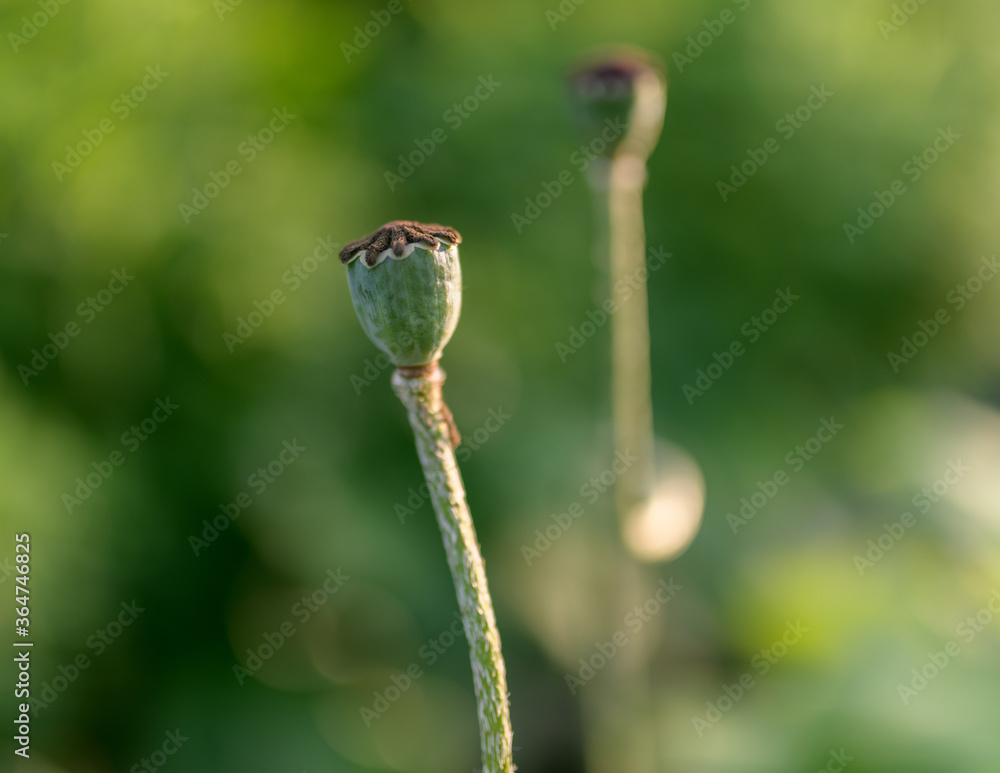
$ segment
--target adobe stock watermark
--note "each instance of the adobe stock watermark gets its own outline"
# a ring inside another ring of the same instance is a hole
[[[110,478],[116,469],[124,465],[128,458],[122,450],[116,449],[105,458],[91,463],[92,470],[75,479],[76,486],[71,494],[67,492],[62,495],[61,499],[69,515],[85,501]],[[135,453],[180,406],[172,402],[170,396],[155,400],[155,407],[149,416],[123,432],[120,437],[120,444],[130,453]]]
[[[129,769],[129,773],[155,773],[165,766],[173,755],[177,754],[185,742],[190,741],[189,737],[181,735],[179,727],[173,731],[166,731],[164,740],[161,745],[146,758],[142,758]]]
[[[883,533],[876,537],[868,540],[867,551],[863,554],[855,554],[852,561],[861,577],[894,548],[916,524],[917,520],[913,513],[907,511],[902,514],[899,519],[890,523],[883,523]],[[947,468],[941,476],[930,485],[925,487],[912,498],[912,505],[923,514],[928,513],[934,504],[942,500],[954,486],[958,484],[971,469],[962,463],[961,459],[949,460]]]
[[[393,366],[387,353],[381,352],[373,358],[366,358],[362,364],[364,366],[360,373],[356,372],[350,375],[349,380],[356,394],[360,395],[363,389],[375,382],[382,372]],[[396,357],[416,343],[405,331],[400,334],[399,343],[393,342],[388,345],[393,356]]]
[[[211,521],[203,518],[201,536],[189,535],[188,542],[196,558],[211,544],[248,508],[253,504],[253,497],[245,490],[238,493],[231,503],[220,503],[218,507],[219,513],[215,515]],[[246,480],[247,485],[259,496],[285,472],[300,456],[307,448],[299,445],[297,439],[282,443],[282,448],[272,460],[248,476]]]
[[[255,299],[251,304],[253,309],[243,316],[239,316],[235,319],[236,324],[233,332],[226,331],[222,334],[222,338],[230,354],[234,353],[238,347],[246,343],[253,334],[275,313],[277,306],[282,305],[289,296],[278,286],[270,292],[263,300]],[[317,271],[319,267],[331,257],[336,255],[340,245],[328,237],[318,237],[312,252],[281,275],[281,282],[289,288],[288,293],[294,293]]]
[[[215,10],[220,21],[224,21],[226,15],[235,11],[238,6],[242,5],[243,0],[213,0],[213,9]]]
[[[566,22],[568,18],[574,14],[578,8],[586,2],[586,0],[561,0],[554,9],[550,8],[545,10],[544,16],[553,32],[560,24]]]
[[[426,139],[415,139],[414,150],[410,151],[405,158],[401,153],[398,157],[399,162],[395,173],[386,169],[384,176],[390,192],[394,192],[398,186],[411,177],[418,167],[422,166],[449,137],[444,127],[436,127]],[[456,102],[442,114],[442,119],[455,133],[503,84],[490,76],[480,76],[476,86],[471,93],[460,102]]]
[[[3,584],[8,578],[17,574],[15,568],[12,564],[10,556],[3,559],[2,563],[0,563],[0,584]]]
[[[572,501],[563,511],[549,515],[552,522],[543,529],[535,529],[535,538],[531,545],[522,544],[520,551],[529,568],[560,539],[585,512],[585,506],[577,501]],[[597,475],[592,477],[580,487],[579,494],[586,504],[591,506],[597,503],[602,496],[612,489],[619,476],[625,473],[640,458],[626,451],[616,451],[614,463]]]
[[[625,132],[626,124],[622,118],[608,118],[600,133],[588,143],[582,144],[571,153],[568,160],[569,166],[576,169],[576,173],[570,168],[564,168],[551,180],[544,180],[540,185],[541,191],[532,197],[525,197],[524,201],[526,206],[522,212],[511,213],[511,221],[517,233],[521,234],[525,228],[538,220],[544,211],[548,209],[577,178],[577,173],[583,176],[595,161],[605,161],[599,155]]]
[[[764,481],[757,481],[757,490],[748,496],[741,498],[737,511],[727,513],[726,519],[734,535],[744,526],[751,522],[778,494],[781,489],[791,481],[791,475],[802,471],[844,427],[832,417],[822,420],[814,435],[796,446],[785,455],[784,462],[789,469],[780,468]]]
[[[740,334],[747,340],[745,345],[741,339],[735,339],[721,352],[713,352],[713,362],[703,368],[697,369],[693,385],[686,383],[680,388],[689,405],[693,405],[696,400],[707,392],[735,363],[738,358],[746,354],[748,345],[753,345],[779,320],[780,316],[788,312],[794,302],[800,300],[801,296],[793,294],[789,286],[784,290],[777,289],[773,302],[758,315],[754,316],[740,327]]]
[[[366,727],[370,728],[373,722],[386,714],[414,684],[418,680],[425,674],[425,669],[432,666],[457,642],[462,640],[464,632],[461,616],[457,611],[453,616],[453,621],[449,627],[423,644],[417,651],[418,659],[410,663],[401,673],[390,677],[390,684],[380,691],[373,691],[373,701],[371,707],[364,706],[358,708]]]
[[[955,639],[949,639],[937,652],[928,652],[925,661],[919,666],[911,669],[909,681],[897,683],[897,692],[904,706],[908,705],[962,653],[962,646],[971,644],[979,634],[992,624],[996,616],[1000,611],[1000,591],[993,589],[986,604],[973,615],[968,616],[955,628]]]
[[[12,46],[14,53],[18,53],[28,42],[36,37],[41,29],[45,28],[48,24],[60,11],[62,6],[69,4],[70,0],[40,0],[37,4],[39,10],[33,13],[30,17],[26,15],[21,17],[20,35],[13,32],[8,33],[8,39]]]
[[[348,64],[377,37],[387,28],[394,18],[403,11],[403,0],[390,0],[383,9],[370,11],[371,20],[365,22],[364,26],[356,25],[354,29],[354,36],[351,42],[344,41],[340,42],[340,49]]]
[[[263,633],[261,643],[255,648],[247,648],[246,666],[235,663],[232,668],[235,677],[239,685],[243,686],[247,678],[257,673],[284,645],[299,630],[293,619],[285,619],[274,631]],[[290,615],[303,626],[352,578],[344,573],[339,566],[336,571],[328,569],[322,584],[311,592],[301,597],[290,609]]]
[[[866,207],[857,207],[858,217],[855,222],[845,222],[842,227],[851,246],[873,227],[899,199],[910,190],[902,178],[897,178],[891,182],[885,190],[873,192],[874,199]],[[936,136],[924,150],[915,155],[902,166],[901,173],[909,180],[911,185],[917,183],[961,137],[950,126],[946,128],[939,128]]]
[[[899,351],[891,351],[886,354],[894,373],[898,373],[902,367],[912,361],[953,318],[946,307],[942,305],[928,319],[919,321],[916,329],[908,336],[902,337]],[[947,294],[945,300],[952,308],[953,313],[959,312],[1000,273],[1000,260],[994,255],[988,258],[984,257],[980,260],[981,265],[975,274],[954,286]]]
[[[732,10],[727,8],[720,13],[717,19],[705,20],[702,24],[703,29],[693,35],[689,35],[686,40],[687,44],[682,53],[676,50],[671,57],[678,73],[683,73],[685,68],[689,66],[705,52],[725,31],[738,17]],[[732,0],[740,12],[746,11],[750,6],[751,0]]]
[[[645,292],[649,275],[659,269],[672,254],[665,252],[662,246],[649,248],[646,263],[627,276],[615,282],[611,296],[599,306],[586,313],[587,320],[574,327],[569,328],[569,336],[566,342],[559,341],[555,342],[555,350],[564,365],[570,356],[578,352],[608,321],[624,304],[628,303],[637,292]]]
[[[725,684],[718,698],[713,701],[707,701],[704,716],[695,715],[691,718],[693,726],[699,737],[703,737],[706,732],[718,724],[724,716],[758,684],[758,679],[763,677],[788,654],[791,648],[798,644],[810,629],[799,620],[794,623],[787,621],[784,633],[769,646],[762,649],[750,659],[751,670],[746,671],[733,684]]]
[[[741,188],[762,168],[766,165],[772,155],[776,154],[782,146],[776,137],[770,137],[757,148],[746,150],[747,158],[741,162],[738,168],[735,164],[730,167],[732,173],[728,182],[718,179],[716,186],[723,202],[727,202],[729,198]],[[793,111],[785,114],[775,125],[775,129],[785,141],[791,140],[800,129],[820,110],[826,105],[835,92],[827,90],[825,83],[810,89],[811,93],[804,102]]]
[[[585,658],[579,658],[579,668],[575,675],[567,673],[564,678],[571,694],[575,696],[577,692],[596,676],[616,655],[630,643],[631,637],[639,633],[677,594],[683,587],[673,581],[672,577],[668,580],[660,580],[656,591],[640,605],[636,605],[623,619],[623,627],[615,632],[607,641],[595,643],[592,654]]]
[[[462,441],[455,450],[457,460],[465,462],[472,458],[473,453],[483,447],[504,425],[512,416],[504,411],[503,405],[495,409],[490,409],[485,420],[471,433],[462,433]],[[407,491],[408,497],[405,504],[397,502],[394,506],[394,511],[402,524],[430,499],[430,487],[426,481],[418,488],[412,487]]]
[[[831,750],[828,756],[826,765],[817,771],[817,773],[843,773],[855,758],[846,753],[846,749],[842,747],[839,751],[835,750]]]
[[[58,181],[62,182],[66,176],[79,167],[86,158],[90,156],[117,127],[115,121],[110,117],[103,117],[94,128],[86,128],[81,131],[83,138],[74,145],[65,145],[66,154],[62,162],[53,161],[51,165]],[[161,65],[151,65],[146,67],[146,75],[127,92],[123,92],[110,103],[110,110],[120,123],[126,120],[132,113],[170,74],[161,70]]]
[[[67,322],[62,329],[48,335],[49,343],[44,344],[40,349],[36,348],[31,350],[32,358],[28,363],[19,365],[17,369],[24,385],[28,384],[31,378],[37,376],[66,349],[72,339],[80,335],[84,326],[92,323],[135,278],[125,267],[111,271],[111,278],[106,287],[79,303],[75,310],[80,322],[74,319]]]
[[[882,35],[884,41],[888,41],[890,35],[900,30],[927,2],[927,0],[905,0],[900,4],[893,4],[892,8],[893,12],[888,19],[882,19],[878,21],[877,26]]]
[[[209,181],[200,187],[192,187],[192,196],[189,202],[183,201],[178,204],[178,210],[185,224],[190,223],[191,219],[201,214],[231,183],[233,179],[244,171],[245,165],[253,162],[298,115],[290,113],[287,107],[273,108],[271,120],[256,132],[248,136],[236,146],[236,152],[239,158],[234,158],[225,163],[220,171],[209,172]],[[242,164],[240,158],[244,159]]]
[[[106,652],[138,618],[146,609],[138,606],[135,599],[130,602],[124,602],[120,604],[121,611],[111,620],[85,639],[86,651],[80,652],[66,664],[57,668],[58,674],[49,681],[44,681],[34,697],[29,698],[33,717],[37,718],[42,711],[48,708],[80,677],[81,673],[89,668],[95,660]],[[88,655],[88,651],[92,651],[93,655]]]

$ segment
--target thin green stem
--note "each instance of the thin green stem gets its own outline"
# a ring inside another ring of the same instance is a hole
[[[430,496],[441,531],[470,651],[474,686],[478,707],[484,773],[513,773],[512,740],[505,666],[502,656],[500,640],[482,558],[467,502],[463,483],[456,463],[453,445],[455,434],[450,412],[443,400],[442,389],[445,375],[435,362],[422,368],[396,369],[392,381],[394,390],[405,406],[415,435],[417,450],[430,491]]]
[[[617,450],[629,452],[638,459],[615,482],[615,505],[623,535],[627,534],[630,519],[638,516],[651,498],[655,482],[655,444],[652,405],[646,255],[642,194],[646,176],[645,157],[641,152],[624,150],[599,165],[593,165],[588,179],[596,201],[598,216],[596,241],[609,270],[609,288],[640,286],[626,302],[620,303],[611,320],[612,350],[612,378],[611,393],[614,445]],[[657,733],[654,728],[650,657],[654,628],[648,627],[636,635],[636,645],[617,657],[609,667],[607,678],[598,683],[585,701],[588,718],[594,729],[588,733],[587,766],[597,773],[652,773],[657,770]],[[637,596],[638,569],[625,553],[620,564],[620,591],[624,599]]]
[[[650,344],[647,294],[644,281],[647,277],[642,197],[646,173],[644,158],[631,154],[620,154],[611,159],[607,175],[607,206],[609,226],[610,277],[611,287],[634,286],[641,281],[641,287],[626,303],[622,303],[612,319],[612,399],[615,448],[638,456],[638,461],[616,481],[616,507],[623,526],[636,508],[644,506],[650,498],[655,481],[655,464],[653,418],[651,395]]]

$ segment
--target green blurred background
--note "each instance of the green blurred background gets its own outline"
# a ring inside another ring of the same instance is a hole
[[[463,232],[464,317],[445,355],[446,396],[468,444],[460,459],[491,582],[507,663],[520,771],[632,771],[636,747],[616,740],[615,722],[650,741],[657,771],[721,772],[838,770],[863,771],[983,773],[1000,770],[997,590],[1000,586],[1000,288],[980,261],[998,253],[1000,8],[995,2],[764,0],[468,3],[449,0],[343,3],[211,0],[3,2],[0,47],[0,547],[3,630],[13,631],[14,533],[31,533],[32,686],[31,761],[19,760],[6,739],[0,769],[50,773],[136,770],[176,732],[188,739],[160,767],[189,771],[468,771],[481,764],[466,644],[447,636],[457,605],[404,413],[352,310],[342,267],[323,244],[342,245],[395,218],[442,222]],[[602,496],[529,567],[523,552],[610,462],[607,325],[563,362],[557,350],[611,292],[594,254],[593,204],[573,155],[580,145],[565,92],[566,68],[595,45],[640,44],[664,58],[672,79],[665,129],[648,171],[647,243],[672,255],[649,279],[656,429],[699,463],[706,485],[704,524],[677,560],[636,566],[620,548],[610,496]],[[574,693],[565,680],[623,625],[623,614],[669,579],[682,588],[615,660]],[[717,185],[771,137],[780,148],[724,202]],[[736,340],[747,350],[696,400],[682,390]],[[787,288],[801,297],[754,343],[740,330]],[[790,479],[746,525],[727,518],[782,469]],[[844,428],[803,466],[786,461],[830,416]],[[869,207],[899,178],[907,190],[860,235],[845,232]],[[526,227],[513,222],[567,168],[574,180]],[[903,167],[949,130],[960,136],[916,180]],[[789,136],[778,124],[817,88],[833,94]],[[361,713],[414,665],[421,673],[376,720]],[[437,131],[447,138],[400,183],[385,178]],[[902,364],[889,358],[942,310],[937,331]],[[253,655],[284,625],[294,633],[254,669]],[[241,498],[248,505],[216,536],[209,523]],[[0,712],[9,731],[17,703],[6,686]],[[785,652],[773,646],[791,626],[806,629]],[[862,558],[881,537],[885,555],[865,567]],[[763,673],[761,649],[782,653]],[[101,483],[83,499],[77,477]]]

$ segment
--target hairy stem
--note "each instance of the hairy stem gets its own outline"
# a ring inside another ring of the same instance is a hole
[[[435,362],[425,367],[396,369],[392,381],[394,390],[405,406],[416,438],[416,445],[442,535],[470,651],[475,692],[477,698],[484,773],[513,773],[512,741],[505,667],[492,602],[487,584],[484,565],[468,506],[463,483],[455,459],[453,443],[455,435],[451,415],[441,395],[445,375]]]

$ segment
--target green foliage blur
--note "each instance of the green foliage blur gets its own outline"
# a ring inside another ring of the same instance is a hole
[[[4,665],[2,770],[36,773],[166,770],[465,773],[481,763],[467,647],[454,621],[456,600],[404,413],[389,386],[391,371],[358,326],[335,249],[394,218],[446,223],[463,233],[464,316],[443,358],[446,396],[466,443],[458,452],[493,591],[507,665],[520,771],[631,771],[632,743],[615,743],[609,715],[652,744],[655,770],[712,773],[836,770],[841,752],[851,773],[993,773],[1000,768],[997,716],[1000,577],[1000,287],[987,260],[1000,251],[999,5],[988,3],[790,0],[469,2],[462,1],[6,0],[0,17],[0,578],[2,631],[14,635],[14,534],[31,534],[31,760],[13,756],[15,664]],[[664,59],[671,77],[666,125],[650,164],[645,200],[648,244],[671,254],[649,281],[656,432],[696,459],[706,482],[704,521],[690,548],[674,561],[637,565],[620,544],[611,495],[582,490],[614,461],[609,422],[609,329],[587,316],[614,294],[596,250],[583,137],[574,130],[564,76],[581,55],[607,42],[641,45]],[[633,641],[576,690],[567,684],[663,579],[682,588]],[[544,534],[574,502],[585,510],[547,549]],[[798,297],[772,324],[760,321],[780,290]],[[844,426],[818,450],[814,438],[824,419]]]

